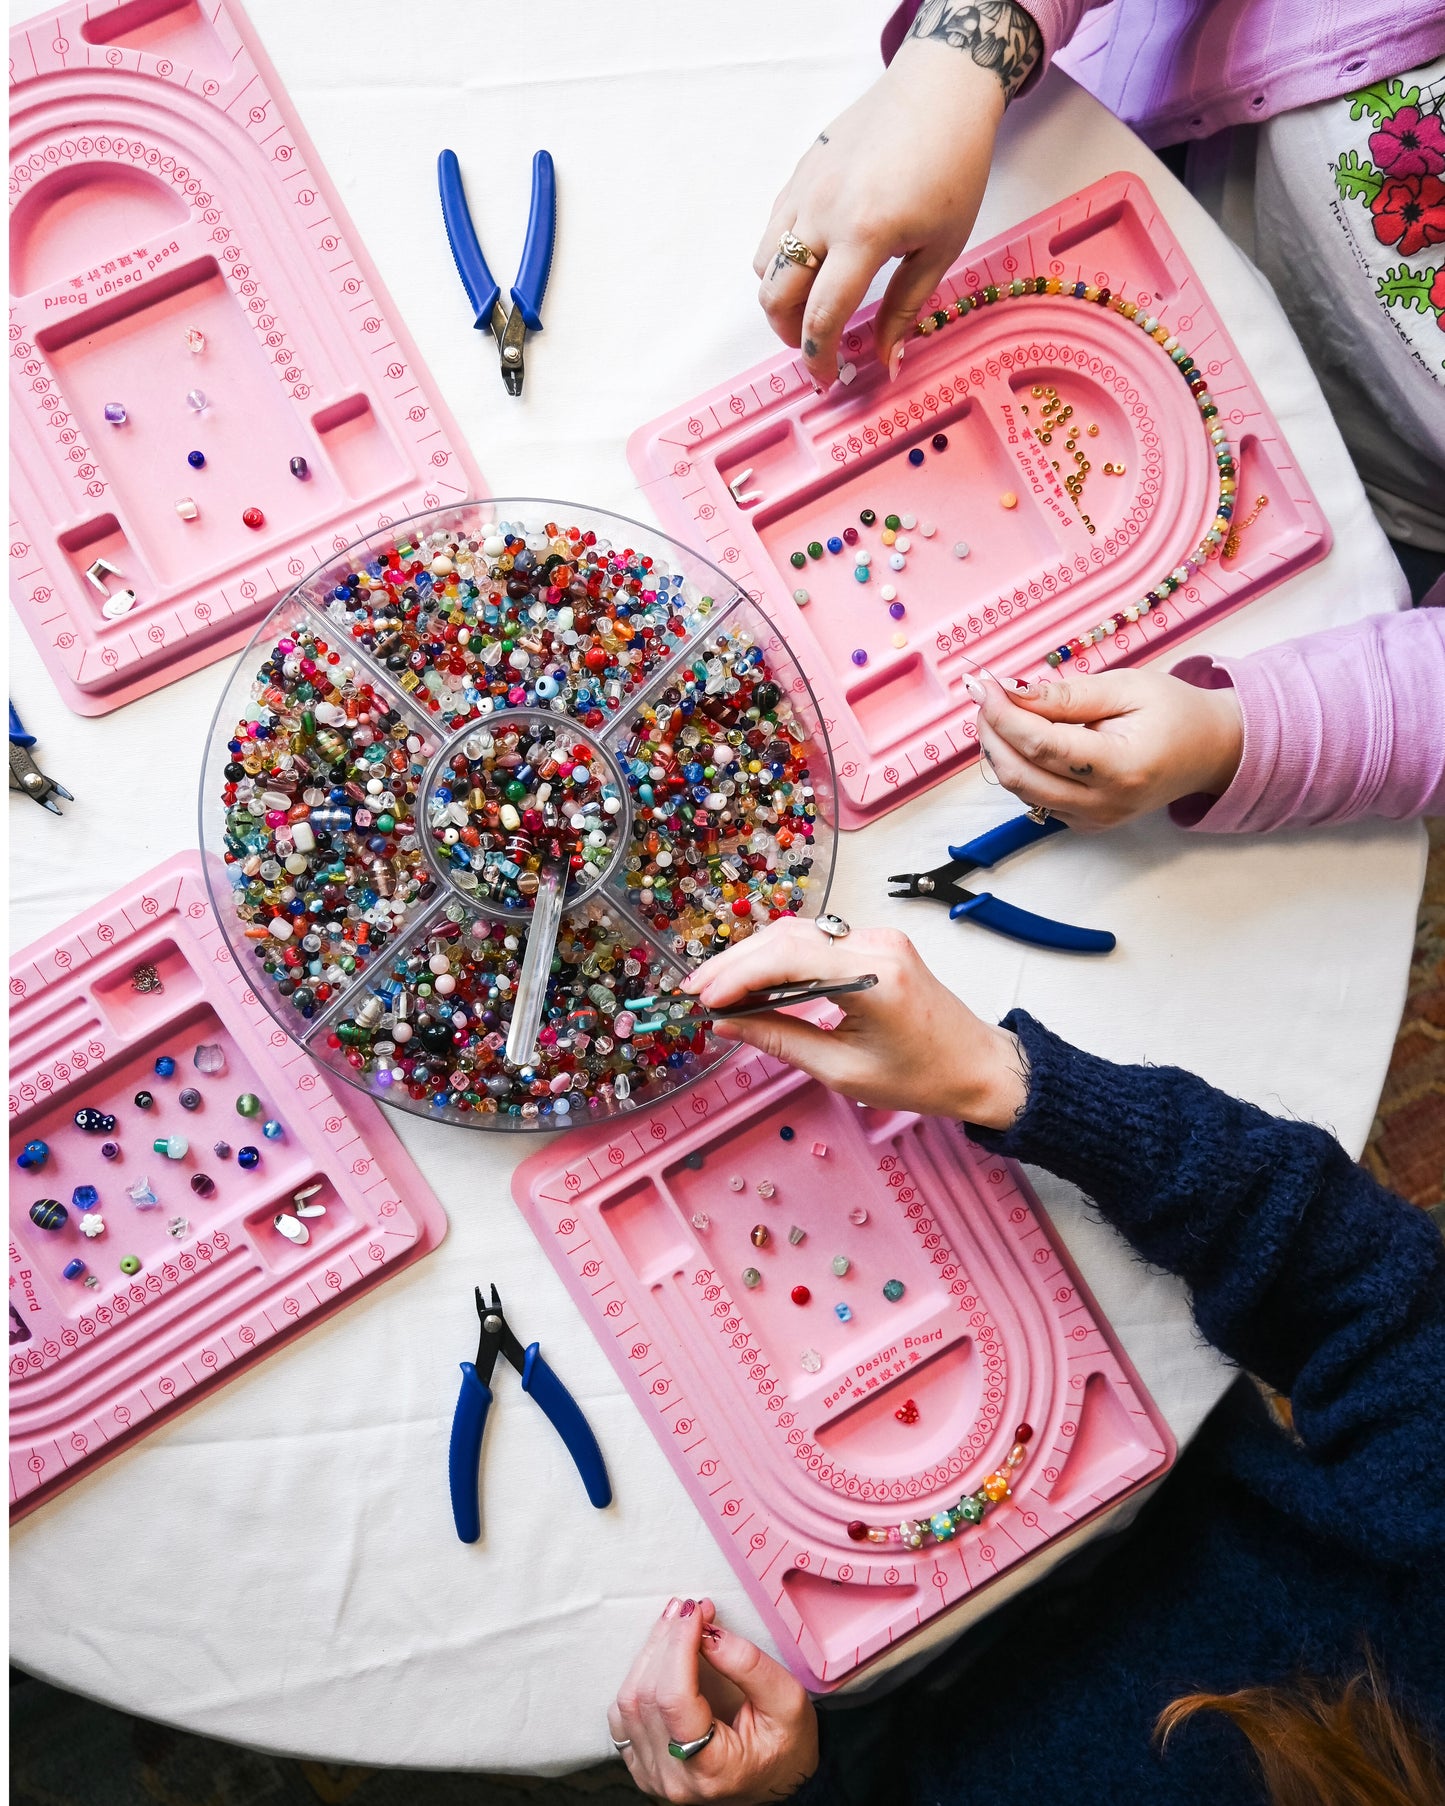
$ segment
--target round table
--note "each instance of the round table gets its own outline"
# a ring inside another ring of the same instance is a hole
[[[441,1250],[176,1419],[21,1524],[12,1537],[12,1655],[30,1671],[123,1709],[279,1752],[374,1764],[559,1772],[609,1754],[603,1707],[668,1595],[709,1593],[735,1629],[762,1634],[733,1573],[509,1199],[511,1169],[536,1143],[395,1117],[396,1128],[451,1215]],[[647,517],[623,450],[630,428],[772,348],[749,263],[773,194],[817,129],[876,76],[879,9],[868,0],[739,1],[725,8],[552,6],[501,14],[452,0],[411,0],[402,31],[385,0],[251,0],[257,28],[494,490],[571,497]],[[1418,826],[1378,824],[1248,843],[1185,836],[1157,817],[1099,839],[1072,838],[1009,870],[1008,896],[1026,907],[1116,929],[1120,950],[1101,964],[1028,950],[923,908],[888,907],[878,873],[921,866],[1013,810],[971,771],[843,841],[833,905],[855,923],[906,926],[936,970],[985,1015],[1021,1006],[1106,1057],[1181,1064],[1266,1107],[1327,1125],[1357,1152],[1368,1129],[1401,1008],[1424,853]],[[1330,557],[1198,638],[1189,649],[1245,650],[1405,601],[1403,583],[1300,349],[1266,285],[1141,142],[1058,72],[1010,112],[977,230],[980,240],[1106,172],[1141,174],[1217,302],[1333,525]],[[224,671],[214,666],[101,720],[69,716],[21,632],[12,631],[12,689],[44,765],[77,794],[64,822],[12,800],[12,936],[21,945],[191,841],[200,753]],[[492,1281],[577,1395],[608,1456],[616,1503],[592,1511],[551,1428],[507,1378],[487,1435],[484,1543],[463,1547],[452,1530],[444,1471],[458,1366],[476,1343],[472,1285]],[[504,396],[491,344],[473,331],[442,237],[433,166],[445,142],[473,173],[472,207],[505,281],[522,238],[533,148],[555,153],[561,199],[553,277],[522,403]],[[1232,1377],[1195,1334],[1180,1286],[1142,1267],[1066,1186],[1039,1180],[1055,1221],[1182,1444]]]

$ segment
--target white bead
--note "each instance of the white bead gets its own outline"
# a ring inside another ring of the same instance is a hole
[[[514,832],[520,825],[520,817],[515,807],[509,803],[504,803],[500,810],[500,820],[503,827]]]
[[[895,549],[897,553],[906,554],[911,548],[911,540],[905,535],[899,535],[895,541]]]
[[[437,994],[445,996],[452,994],[456,988],[456,979],[448,972],[437,977],[435,981],[434,988]]]
[[[291,939],[294,932],[293,924],[289,918],[277,916],[272,918],[268,924],[270,934],[276,939],[283,942]]]
[[[904,530],[911,531],[917,524],[916,517],[911,514],[903,514],[900,518],[901,525]]]
[[[961,541],[955,543],[953,550],[955,557],[962,559],[966,559],[970,553],[970,548],[967,542]]]
[[[854,552],[855,565],[867,567],[871,564],[871,552],[865,548],[858,548]]]
[[[192,521],[198,519],[199,509],[193,499],[189,497],[184,497],[177,500],[175,507],[177,513],[180,518],[187,521]]]
[[[895,551],[889,555],[889,567],[896,571],[901,571],[906,568],[906,559],[902,553]]]
[[[879,593],[880,599],[886,603],[896,599],[897,592],[895,587],[890,584],[885,584],[880,587]]]
[[[431,956],[428,962],[429,969],[434,975],[450,971],[450,962],[445,954],[438,953]]]
[[[505,541],[499,536],[493,536],[485,539],[481,548],[485,556],[494,558],[499,556],[505,551]]]
[[[935,524],[930,521],[925,521],[920,524],[918,530],[923,538],[928,539],[932,538],[935,534],[937,530]]]

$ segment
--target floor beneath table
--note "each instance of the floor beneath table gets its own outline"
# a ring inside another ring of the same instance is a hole
[[[274,1758],[151,1723],[88,1701],[12,1671],[10,1796],[13,1806],[86,1806],[103,1797],[107,1806],[207,1806],[222,1800],[229,1806],[470,1806],[560,1806],[581,1800],[596,1806],[631,1806],[639,1797],[620,1764],[608,1763],[555,1780],[341,1767]],[[1430,823],[1431,849],[1404,1015],[1364,1160],[1374,1176],[1423,1208],[1445,1207],[1445,824],[1445,820]]]

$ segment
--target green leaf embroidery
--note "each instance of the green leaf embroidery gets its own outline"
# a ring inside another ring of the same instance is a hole
[[[1334,168],[1335,182],[1342,196],[1371,202],[1379,192],[1384,179],[1383,174],[1370,163],[1362,160],[1354,151],[1345,151]]]
[[[1387,82],[1373,84],[1351,95],[1351,119],[1358,122],[1367,111],[1374,117],[1378,125],[1391,118],[1403,107],[1418,105],[1422,93],[1418,86],[1406,90],[1399,79],[1392,78]]]
[[[1397,305],[1423,314],[1435,311],[1430,298],[1430,291],[1438,272],[1434,270],[1414,270],[1402,263],[1381,277],[1376,288],[1377,298],[1389,305]]]

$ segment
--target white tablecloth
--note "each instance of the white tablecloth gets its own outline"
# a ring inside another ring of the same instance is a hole
[[[736,1629],[761,1634],[731,1570],[510,1202],[508,1180],[523,1143],[396,1117],[398,1130],[451,1214],[451,1235],[440,1251],[149,1438],[22,1524],[12,1538],[12,1653],[33,1672],[138,1713],[279,1751],[382,1764],[560,1771],[608,1753],[603,1707],[668,1594],[710,1594]],[[880,8],[869,0],[734,0],[729,6],[468,6],[461,0],[251,0],[262,38],[495,492],[568,496],[648,517],[623,453],[630,428],[771,350],[749,263],[773,195],[816,130],[874,77]],[[1181,836],[1161,818],[1020,862],[1007,875],[1012,901],[1119,931],[1120,951],[1103,964],[1031,952],[922,908],[888,910],[877,874],[919,866],[1012,808],[970,773],[843,842],[834,904],[855,924],[898,921],[977,1010],[996,1015],[1018,1003],[1102,1055],[1180,1063],[1265,1106],[1329,1125],[1357,1152],[1369,1125],[1401,1007],[1424,850],[1419,828],[1379,825],[1237,845]],[[1241,650],[1403,602],[1403,585],[1305,361],[1268,289],[1148,151],[1088,97],[1058,76],[1011,113],[977,232],[981,239],[1106,172],[1132,168],[1148,182],[1254,370],[1335,530],[1330,558],[1192,644]],[[68,716],[24,635],[13,628],[11,692],[39,741],[39,761],[78,794],[64,822],[12,800],[12,937],[24,943],[191,840],[201,745],[223,676],[215,667],[99,721]],[[475,1343],[472,1284],[493,1278],[583,1404],[607,1455],[617,1501],[593,1512],[554,1433],[505,1376],[488,1433],[482,1546],[460,1546],[450,1524],[444,1461],[458,1369]],[[438,219],[433,164],[444,142],[461,156],[484,244],[505,284],[524,233],[532,150],[551,148],[560,180],[559,238],[543,333],[529,345],[525,401],[504,397],[491,344],[472,332]],[[1136,1263],[1064,1187],[1043,1183],[1058,1225],[1181,1442],[1191,1435],[1230,1377],[1194,1334],[1179,1287]]]

